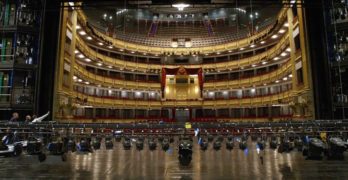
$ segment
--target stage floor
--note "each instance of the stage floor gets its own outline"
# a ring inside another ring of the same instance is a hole
[[[264,153],[264,163],[262,164],[256,149],[255,142],[249,142],[248,151],[243,151],[237,148],[237,142],[235,145],[235,149],[231,151],[226,150],[224,143],[220,151],[216,151],[212,149],[212,144],[209,144],[209,149],[205,152],[200,150],[196,141],[194,147],[193,159],[190,166],[184,167],[180,166],[177,157],[176,143],[171,145],[171,149],[167,152],[162,151],[159,145],[156,151],[151,151],[145,146],[143,151],[137,151],[134,146],[129,150],[123,150],[122,143],[117,143],[113,150],[108,150],[102,149],[89,154],[69,153],[67,162],[62,162],[60,156],[48,156],[46,162],[39,163],[37,156],[22,155],[15,158],[0,158],[0,179],[99,179],[147,179],[151,180],[160,179],[191,179],[195,180],[204,179],[212,179],[216,180],[223,179],[311,179],[348,179],[348,154],[344,160],[327,160],[327,157],[322,160],[305,160],[301,152],[293,151],[289,153],[279,154],[276,150],[272,150],[267,147]]]

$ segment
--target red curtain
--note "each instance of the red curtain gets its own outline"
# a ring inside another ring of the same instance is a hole
[[[164,92],[166,84],[166,69],[164,68],[162,68],[161,84],[162,92],[162,96],[164,99],[165,92]]]
[[[202,69],[200,68],[185,68],[185,72],[186,71],[188,75],[198,74]],[[162,68],[162,70],[165,69],[166,74],[173,75],[177,75],[178,71],[181,68],[170,68],[172,69],[166,68]]]

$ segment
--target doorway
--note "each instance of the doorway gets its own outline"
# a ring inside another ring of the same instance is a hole
[[[190,114],[189,109],[179,108],[175,110],[175,118],[177,122],[189,122],[190,120]]]

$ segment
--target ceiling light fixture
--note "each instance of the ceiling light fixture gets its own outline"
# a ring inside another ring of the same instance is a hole
[[[262,41],[259,43],[264,44],[265,44],[265,41]]]
[[[190,6],[191,5],[183,3],[179,3],[177,4],[173,4],[172,7],[174,7],[178,9],[179,11],[183,11],[185,7],[186,8]]]
[[[276,57],[272,60],[276,60],[274,61],[281,59],[278,57]]]
[[[88,40],[92,40],[92,37],[88,36],[87,39]]]
[[[282,34],[286,32],[285,31],[284,29],[280,29],[279,32],[280,33]]]
[[[85,31],[80,31],[79,34],[83,36],[87,34],[86,33]]]
[[[270,38],[274,39],[278,38],[278,35],[274,35]]]
[[[84,60],[87,62],[91,62],[91,59],[87,58]]]
[[[97,43],[102,46],[105,45],[101,42]]]

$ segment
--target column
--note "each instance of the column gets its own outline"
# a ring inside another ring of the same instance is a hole
[[[77,32],[76,34],[77,17],[77,12],[74,10],[71,15],[72,29],[72,37],[71,46],[70,46],[72,54],[70,58],[70,68],[69,79],[69,83],[70,87],[69,87],[71,94],[73,91],[73,85],[74,83],[73,78],[74,74],[75,60],[75,52],[74,54],[76,47],[76,40]]]

